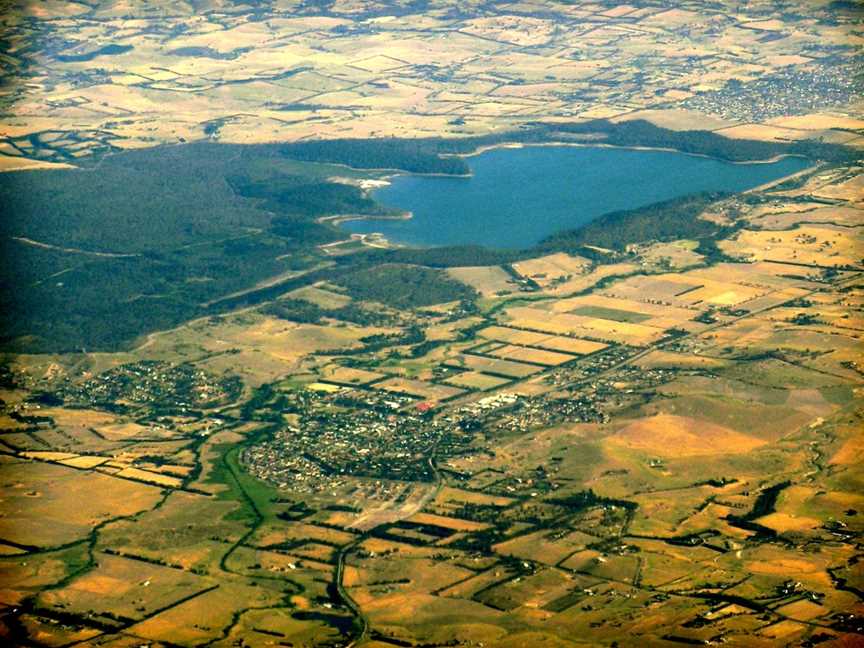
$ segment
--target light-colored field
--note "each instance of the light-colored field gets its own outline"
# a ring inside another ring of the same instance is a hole
[[[93,468],[107,462],[109,458],[96,456],[77,456],[68,459],[62,460],[59,462],[65,465],[76,468],[87,469]]]
[[[391,57],[379,54],[351,62],[349,65],[368,71],[377,73],[397,69],[406,65],[406,63]]]
[[[54,407],[40,409],[39,414],[53,419],[55,426],[68,438],[63,447],[77,452],[87,451],[98,452],[117,447],[111,442],[117,440],[123,440],[128,436],[143,433],[148,428],[131,422],[119,422],[123,420],[116,415],[91,409],[78,409]],[[107,426],[107,433],[103,435],[108,441],[99,438],[102,428]],[[118,433],[114,434],[114,426],[117,426]],[[96,434],[91,430],[96,430]]]
[[[133,467],[128,467],[116,473],[117,477],[150,483],[160,486],[171,488],[178,488],[182,486],[183,480],[178,478]]]
[[[87,472],[53,464],[5,459],[0,463],[0,475],[12,486],[7,489],[4,499],[4,514],[0,520],[0,538],[24,545],[41,546],[54,546],[74,541],[86,535],[94,525],[111,517],[136,513],[154,506],[160,497],[160,488],[91,472]]]
[[[312,391],[333,394],[345,391],[346,388],[341,386],[323,382],[313,382],[306,384],[306,389]]]
[[[797,130],[766,125],[758,124],[746,124],[720,129],[715,132],[725,137],[736,139],[749,139],[771,141],[787,141],[806,138],[807,134]]]
[[[0,172],[4,172],[26,170],[51,169],[67,169],[76,168],[71,164],[34,160],[27,158],[0,154]]]
[[[257,545],[264,547],[278,544],[297,539],[316,540],[338,545],[348,543],[354,538],[353,534],[328,527],[302,522],[293,522],[286,524],[280,521],[280,523],[266,526],[257,531],[252,542]]]
[[[640,275],[628,278],[618,282],[604,292],[605,295],[635,301],[639,301],[647,297],[668,304],[680,307],[690,306],[691,301],[684,299],[689,292],[698,288],[702,283],[699,279],[691,276],[693,272],[684,274],[666,274],[658,276],[646,276]]]
[[[829,463],[839,465],[854,465],[864,463],[864,436],[860,435],[856,435],[844,441],[837,451],[830,458]]]
[[[479,322],[479,318],[471,317],[452,321],[445,321],[439,324],[435,324],[426,328],[426,338],[431,341],[444,340],[455,340],[459,335],[461,330],[473,326]]]
[[[543,289],[544,293],[559,296],[567,295],[588,290],[602,280],[610,277],[627,275],[639,270],[640,268],[637,264],[628,262],[612,263],[595,266],[584,274],[575,274],[568,280],[564,274],[559,281],[545,285]]]
[[[462,354],[454,358],[448,359],[448,365],[474,370],[491,374],[517,378],[526,377],[541,370],[539,367],[506,360],[488,358],[469,354]]]
[[[597,13],[598,17],[619,18],[637,11],[635,6],[627,4],[622,4],[611,9]]]
[[[692,318],[695,314],[694,310],[665,304],[652,303],[653,294],[645,293],[641,299],[625,298],[616,296],[616,291],[620,284],[615,284],[609,288],[599,293],[573,298],[557,300],[552,307],[553,312],[574,312],[584,309],[595,307],[601,312],[607,308],[610,312],[609,316],[617,319],[612,321],[630,321],[634,323],[640,323],[651,326],[654,320],[665,320],[672,319],[680,321],[686,321]]]
[[[133,619],[138,619],[171,603],[203,591],[212,586],[207,580],[184,571],[101,553],[98,557],[98,565],[87,573],[73,580],[63,588],[42,593],[40,597],[40,604],[54,608],[61,608],[67,612],[85,615],[92,611],[111,614]]]
[[[705,501],[713,495],[719,499],[717,493],[704,486],[675,490],[675,497],[669,497],[668,493],[659,494],[651,493],[640,494],[632,497],[639,507],[629,529],[635,534],[659,537],[670,537],[681,533],[680,524],[696,511],[704,510]],[[708,550],[690,551],[687,555],[693,560],[704,558],[703,553]],[[711,523],[712,527],[716,528],[716,523]]]
[[[521,578],[516,578],[491,588],[475,595],[475,600],[480,600],[501,609],[512,610],[519,608],[524,608],[528,610],[535,610],[539,609],[568,592],[573,586],[573,577],[565,572],[560,570],[546,568]]]
[[[477,18],[466,21],[462,28],[466,33],[473,34],[489,39],[511,43],[522,46],[531,46],[542,45],[548,42],[552,35],[550,27],[545,21],[527,16],[509,16],[497,17]]]
[[[21,455],[29,459],[33,459],[42,461],[59,462],[63,460],[75,458],[77,456],[73,453],[46,451],[29,451],[21,453]]]
[[[605,344],[570,337],[549,335],[545,333],[541,333],[498,326],[491,326],[479,331],[478,336],[511,344],[532,346],[579,355],[589,354],[607,348]]]
[[[437,526],[458,531],[477,531],[489,528],[488,524],[476,522],[469,520],[449,517],[427,513],[418,513],[406,519],[407,521],[422,524]]]
[[[277,593],[264,588],[228,583],[220,583],[219,588],[197,596],[153,617],[133,626],[130,630],[136,636],[155,641],[162,641],[189,645],[205,642],[222,628],[231,626],[234,615],[245,609],[276,604],[279,599]]]
[[[398,593],[381,596],[364,607],[374,622],[387,630],[389,636],[417,636],[427,643],[466,643],[462,640],[466,635],[470,641],[478,640],[486,645],[501,645],[500,640],[506,636],[506,632],[495,624],[501,613],[486,606],[469,600],[435,596],[424,594],[409,594]],[[444,619],[452,619],[454,623],[440,623]]]
[[[768,390],[763,391],[754,386],[752,394],[746,394],[747,384],[739,385],[737,389],[719,381],[709,381],[699,384],[695,378],[693,382],[685,380],[661,389],[661,393],[674,396],[657,403],[651,408],[652,412],[658,412],[703,420],[747,434],[764,441],[776,441],[786,434],[799,428],[815,418],[806,405],[801,410],[793,409],[790,404],[771,402],[777,392]]]
[[[829,613],[830,609],[808,600],[802,600],[787,604],[777,608],[777,612],[792,619],[800,621],[811,621]]]
[[[645,246],[640,246],[638,253],[643,263],[652,269],[681,270],[699,264],[705,259],[695,251],[698,242],[691,240],[680,240],[669,242],[658,242]],[[721,216],[716,220],[724,221]]]
[[[731,122],[715,116],[707,115],[694,111],[682,109],[668,109],[664,110],[648,109],[628,114],[618,118],[613,118],[612,122],[638,120],[645,120],[663,128],[682,131],[691,130],[714,130],[730,126]]]
[[[597,541],[597,538],[579,531],[573,531],[565,534],[551,533],[547,530],[543,530],[499,543],[492,548],[498,553],[513,556],[529,560],[535,560],[550,565],[554,565],[577,551],[585,549],[586,545]]]
[[[551,282],[567,277],[584,274],[590,269],[592,264],[588,259],[568,255],[564,253],[558,253],[547,256],[518,262],[513,264],[513,268],[522,276],[531,279],[545,288]]]
[[[576,356],[547,350],[507,345],[507,346],[491,351],[490,355],[510,360],[539,364],[549,366],[554,366],[574,360]]]
[[[312,557],[305,557],[299,552],[288,553],[283,551],[271,551],[259,550],[249,554],[248,558],[253,562],[247,564],[248,569],[255,570],[254,565],[260,563],[261,567],[272,572],[284,574],[293,574],[301,570],[297,577],[304,577],[320,578],[332,570],[332,564]]]
[[[539,346],[552,350],[579,355],[587,355],[605,349],[608,345],[598,342],[576,338],[560,336],[550,336],[545,338]]]
[[[93,426],[101,435],[111,440],[122,440],[131,439],[140,436],[148,436],[152,437],[154,432],[152,429],[133,422],[124,422],[115,424],[107,425]]]
[[[629,424],[609,439],[610,443],[623,445],[629,448],[666,457],[691,457],[718,454],[730,454],[745,453],[763,445],[763,441],[715,424],[691,418],[663,414],[641,419]]]
[[[506,506],[514,501],[512,498],[455,488],[448,486],[444,486],[439,492],[434,501],[435,505],[449,506],[454,504],[472,504],[490,506]]]
[[[496,326],[490,326],[478,332],[479,337],[520,345],[536,345],[540,342],[548,337],[546,334],[530,331],[525,331],[506,327]]]
[[[475,267],[460,267],[447,269],[447,273],[454,278],[473,287],[483,296],[493,296],[498,294],[515,292],[518,288],[514,284],[512,277],[499,266],[479,266]]]
[[[722,263],[710,267],[691,270],[686,272],[646,277],[632,277],[611,286],[604,294],[638,301],[648,298],[682,308],[702,308],[707,304],[717,306],[736,306],[765,295],[777,289],[785,289],[797,285],[810,285],[802,274],[802,280],[797,282],[787,277],[793,271],[788,265],[766,262],[758,262],[750,264],[736,264]]]
[[[791,514],[777,512],[757,519],[756,522],[779,533],[784,533],[792,531],[796,531],[800,532],[815,529],[822,525],[822,521],[816,518],[806,517],[797,517]]]
[[[616,342],[637,345],[645,345],[657,340],[665,334],[662,329],[639,324],[620,322],[594,317],[588,317],[566,313],[552,313],[538,308],[524,307],[515,307],[507,310],[509,321],[513,326],[557,334],[565,334],[593,338],[608,342]]]
[[[332,563],[335,556],[336,550],[333,546],[312,542],[308,542],[298,547],[291,548],[291,554],[306,559],[322,563]]]
[[[864,250],[864,234],[860,228],[839,227],[832,225],[808,225],[800,226],[793,230],[777,231],[756,231],[744,230],[739,233],[734,241],[725,241],[720,244],[723,249],[746,255],[749,259],[800,263],[827,266],[859,264]]]
[[[480,573],[466,580],[451,586],[440,591],[439,595],[449,597],[455,597],[469,599],[477,592],[497,582],[499,582],[511,576],[511,572],[507,568],[497,565],[496,566]]]
[[[316,304],[322,308],[329,309],[341,308],[351,302],[351,297],[334,291],[323,288],[320,285],[304,287],[286,294],[285,298],[300,299]]]
[[[693,573],[696,568],[686,551],[677,551],[674,547],[659,541],[647,540],[638,540],[633,543],[640,548],[640,555],[643,559],[642,568],[640,575],[642,584],[652,587],[657,587],[686,575]]]
[[[853,130],[864,129],[864,120],[840,114],[819,113],[805,115],[787,116],[770,120],[768,123],[785,128],[801,129],[806,130],[841,129],[846,129]]]
[[[403,556],[397,553],[388,556],[374,557],[360,561],[353,566],[357,569],[356,584],[352,588],[352,594],[358,586],[369,585],[382,581],[399,581],[408,577],[410,583],[400,583],[393,589],[416,592],[429,592],[443,588],[457,581],[470,577],[474,573],[449,561],[437,561],[415,556]]]
[[[457,388],[434,384],[423,381],[394,377],[375,384],[375,388],[393,392],[407,394],[430,400],[444,400],[462,394],[463,390]]]
[[[713,358],[687,353],[678,353],[661,350],[655,350],[650,352],[645,356],[637,361],[637,365],[648,368],[702,368],[713,369],[721,368],[727,365],[727,362]]]
[[[593,563],[588,565],[585,572],[604,579],[609,579],[620,582],[632,582],[638,570],[638,557],[630,555],[612,555],[597,558]]]
[[[334,365],[323,368],[320,375],[321,379],[337,383],[348,384],[356,384],[363,385],[382,378],[386,375],[379,373],[356,368]]]
[[[687,294],[686,298],[697,304],[704,303],[718,307],[737,306],[745,303],[757,297],[765,294],[764,289],[754,288],[736,284],[716,282],[707,282],[702,287]]]
[[[357,347],[362,337],[379,333],[393,333],[392,329],[369,327],[298,324],[248,311],[232,314],[215,322],[208,318],[196,320],[172,330],[151,334],[145,343],[135,350],[136,355],[150,359],[183,360],[191,358],[197,359],[208,353],[212,355],[197,365],[220,374],[227,371],[239,376],[248,384],[255,386],[280,379],[299,366],[301,359],[320,350]]]
[[[237,504],[175,490],[160,508],[143,513],[134,519],[115,522],[99,536],[105,546],[125,554],[137,556],[190,570],[208,572],[215,568],[225,551],[225,542],[233,542],[240,538],[244,530],[242,523],[230,517],[238,511]],[[195,519],[191,525],[189,519]]]
[[[485,374],[473,371],[467,371],[451,377],[446,380],[447,383],[458,387],[483,390],[493,389],[509,382],[509,379]]]
[[[812,195],[824,198],[844,200],[860,206],[864,201],[864,174],[860,174],[838,183],[827,184],[814,191]]]
[[[777,230],[789,229],[800,223],[821,223],[851,226],[857,226],[861,224],[864,214],[860,209],[849,206],[823,206],[816,203],[805,204],[809,209],[793,209],[794,205],[785,205],[779,210],[770,210],[754,211],[749,219],[762,229]]]
[[[242,642],[250,648],[266,648],[273,645],[276,638],[281,642],[296,646],[313,645],[320,641],[338,642],[340,638],[338,630],[325,622],[311,619],[301,620],[294,618],[292,609],[269,608],[262,610],[249,610],[240,615],[230,632],[229,639],[233,642]],[[301,610],[309,605],[305,597],[292,597],[292,603]],[[374,647],[374,642],[366,645]]]
[[[568,311],[572,314],[604,319],[616,322],[631,323],[643,323],[651,317],[637,311],[624,310],[619,308],[611,308],[607,306],[599,306],[586,304],[573,307]]]

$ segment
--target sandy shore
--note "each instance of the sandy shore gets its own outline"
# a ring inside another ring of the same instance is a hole
[[[365,214],[345,214],[326,216],[316,219],[316,222],[321,223],[328,222],[337,226],[345,222],[359,220],[409,220],[413,217],[413,213],[409,211],[406,211],[396,214],[369,215]]]
[[[530,147],[564,147],[587,148],[600,148],[626,150],[671,152],[690,156],[717,160],[731,164],[741,165],[758,164],[772,164],[788,157],[795,157],[804,158],[805,156],[794,154],[780,154],[767,159],[758,160],[732,161],[706,154],[687,152],[672,148],[664,147],[634,146],[623,146],[606,144],[601,141],[574,142],[570,141],[555,141],[551,142],[523,143],[519,142],[504,142],[483,146],[469,153],[442,154],[442,157],[453,157],[468,158],[476,156],[488,151],[499,149],[518,149]],[[431,175],[447,175],[445,174],[427,174]],[[404,172],[396,175],[409,174]],[[451,177],[463,177],[461,176],[447,176]]]

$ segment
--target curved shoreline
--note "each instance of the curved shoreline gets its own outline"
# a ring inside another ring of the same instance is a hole
[[[470,152],[460,153],[441,153],[437,155],[442,158],[459,158],[464,159],[478,156],[486,152],[501,149],[519,149],[533,147],[554,147],[597,148],[639,151],[676,153],[689,156],[714,160],[729,164],[739,165],[762,164],[772,164],[789,157],[807,159],[805,155],[790,153],[783,153],[766,159],[737,161],[729,160],[725,158],[701,153],[688,152],[673,148],[667,147],[637,146],[625,146],[603,143],[599,140],[582,142],[564,141],[534,142],[502,142],[480,146]],[[384,174],[384,180],[399,176],[458,178],[469,179],[473,177],[473,170],[466,174],[455,174],[428,172],[417,172],[396,168],[360,168],[341,163],[326,163],[331,165],[358,171]]]
[[[521,142],[502,142],[481,146],[471,152],[440,154],[440,157],[456,157],[464,159],[475,157],[487,152],[499,149],[519,149],[535,147],[553,148],[558,147],[611,149],[650,152],[660,152],[675,153],[737,165],[766,164],[773,164],[787,158],[809,159],[805,155],[785,153],[767,159],[748,161],[732,161],[722,158],[705,154],[684,152],[673,148],[638,146],[622,146],[590,142],[579,142],[555,141],[551,142],[525,143]],[[351,221],[402,220],[411,220],[414,216],[411,211],[405,211],[395,215],[344,214],[321,217],[316,222],[329,222],[338,227],[343,223]],[[471,179],[474,175],[473,170],[467,174],[421,173],[395,169],[363,169],[361,170],[388,174],[379,179],[389,185],[392,178],[403,176],[456,178]],[[819,168],[822,163],[814,160],[813,165],[764,184],[736,193],[744,194],[777,184]],[[364,189],[365,194],[372,195],[378,187]],[[403,247],[403,245],[387,240],[388,246]],[[349,230],[344,229],[347,234],[357,234]],[[347,168],[353,168],[343,164],[338,164]]]
[[[639,151],[651,151],[675,153],[738,165],[763,164],[772,164],[789,157],[810,159],[803,155],[794,153],[782,153],[767,159],[734,161],[721,157],[706,154],[683,151],[674,148],[666,147],[638,146],[639,145],[626,146],[603,143],[602,140],[581,142],[567,141],[533,142],[503,142],[481,146],[471,152],[463,153],[441,154],[440,157],[449,157],[470,158],[492,150],[509,148],[516,149],[535,147],[564,147],[587,148],[598,148]],[[414,174],[410,172],[404,172],[397,175],[443,175],[447,177],[466,177],[464,176],[452,176],[448,174]]]
[[[740,161],[733,161],[720,157],[699,153],[686,152],[678,149],[663,147],[637,146],[623,146],[599,143],[586,143],[562,141],[527,143],[519,142],[503,142],[481,146],[471,152],[463,153],[448,153],[438,154],[443,158],[460,158],[464,159],[478,156],[484,153],[499,149],[518,149],[540,147],[604,148],[603,149],[674,153],[736,165],[767,164],[773,164],[787,158],[811,159],[804,155],[789,153],[779,154],[768,159]],[[473,170],[466,174],[429,173],[415,172],[399,169],[380,168],[370,169],[358,169],[345,164],[335,164],[339,166],[355,170],[384,173],[383,180],[390,184],[389,180],[395,177],[404,176],[458,178],[469,179],[474,176]],[[359,216],[344,220],[380,219],[376,217]],[[807,169],[816,169],[820,164],[819,160],[814,160],[813,165]],[[364,190],[367,194],[371,194],[375,188]],[[785,175],[781,180],[786,179]]]
[[[409,220],[413,218],[413,212],[409,211],[404,211],[397,214],[383,214],[379,215],[373,214],[341,214],[319,217],[315,222],[322,223],[328,222],[338,227],[342,223],[351,221],[364,220]]]

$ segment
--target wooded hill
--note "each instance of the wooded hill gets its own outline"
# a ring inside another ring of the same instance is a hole
[[[793,154],[834,161],[853,159],[858,153],[844,147],[813,142],[777,143],[727,139],[706,131],[670,131],[639,121],[616,124],[601,120],[576,124],[535,124],[507,133],[461,139],[349,140],[249,146],[203,143],[134,150],[81,162],[81,169],[0,173],[0,257],[0,325],[3,349],[37,351],[110,350],[126,346],[142,334],[248,303],[260,303],[308,282],[327,278],[366,298],[400,304],[392,295],[378,295],[373,267],[385,262],[437,267],[502,264],[553,250],[575,251],[585,244],[616,248],[646,238],[711,238],[717,232],[694,216],[713,196],[689,197],[624,213],[607,215],[578,230],[556,234],[531,250],[501,252],[477,246],[363,252],[330,259],[315,246],[347,237],[344,232],[319,218],[334,214],[388,214],[357,186],[360,179],[378,176],[368,168],[387,168],[422,173],[466,173],[466,161],[452,155],[503,142],[530,143],[581,140],[617,145],[663,147],[739,161]],[[287,275],[283,283],[226,299],[280,273]],[[465,297],[447,283],[440,292],[427,293],[444,301]],[[287,278],[288,272],[313,270],[301,278]],[[419,288],[403,285],[406,295]]]

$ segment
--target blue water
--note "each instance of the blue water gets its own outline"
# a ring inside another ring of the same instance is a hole
[[[378,220],[349,221],[342,225],[351,232],[365,233],[380,232],[392,242],[420,246],[478,244],[502,249],[527,247],[558,231],[575,228],[609,212],[637,207],[700,191],[742,191],[806,168],[809,162],[800,158],[786,158],[771,164],[735,164],[673,152],[556,146],[491,150],[467,159],[473,173],[471,178],[401,175],[393,178],[391,185],[374,191],[373,195],[380,203],[413,213],[413,219],[396,221]]]

